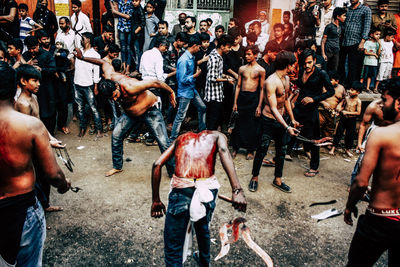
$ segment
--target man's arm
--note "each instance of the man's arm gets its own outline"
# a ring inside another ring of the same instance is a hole
[[[366,109],[363,116],[362,120],[359,127],[358,138],[358,142],[357,149],[361,151],[359,152],[364,152],[364,149],[362,148],[362,144],[365,132],[366,132],[367,125],[370,124],[373,118],[373,114],[374,106],[373,108],[370,104]]]
[[[369,34],[372,20],[372,16],[371,9],[369,8],[365,8],[364,20],[363,23],[364,27],[362,31],[362,39],[359,45],[359,49],[362,49],[364,46],[365,41],[369,39]]]
[[[354,213],[355,217],[357,217],[357,211],[356,204],[363,196],[368,187],[369,181],[370,178],[377,165],[378,160],[382,145],[382,139],[380,133],[382,129],[377,129],[373,131],[368,139],[366,148],[366,152],[362,161],[360,171],[353,183],[351,187],[344,215],[344,222],[352,226],[353,222],[351,217],[351,213]]]
[[[175,108],[176,103],[174,90],[164,82],[163,82],[156,80],[151,80],[135,81],[131,80],[126,82],[126,86],[124,88],[126,92],[130,95],[136,95],[141,93],[151,88],[156,88],[161,89],[168,92],[169,94],[170,102]]]
[[[263,89],[264,87],[266,73],[264,69],[260,65],[261,73],[259,79],[260,79],[260,83],[259,88],[260,88],[259,101],[256,111],[256,117],[262,116],[261,115],[263,105],[264,91]]]
[[[351,115],[351,116],[353,115],[357,116],[361,114],[361,101],[359,98],[357,101],[356,107],[356,111],[343,111],[343,114],[346,115]]]
[[[227,142],[226,136],[218,132],[214,132],[217,136],[217,141],[218,151],[222,165],[224,169],[228,176],[232,189],[232,204],[234,208],[240,211],[245,212],[247,207],[247,202],[245,198],[243,190],[241,186],[237,177],[233,161],[228,147]]]
[[[61,169],[57,163],[49,142],[48,132],[43,124],[38,119],[33,126],[33,157],[36,157],[38,163],[46,178],[49,180],[50,184],[57,188],[59,193],[63,193],[67,192],[70,188],[70,182],[65,176]]]
[[[6,15],[0,16],[0,24],[3,23],[7,23],[12,22],[14,21],[17,10],[17,8],[13,7],[10,10],[10,14]]]
[[[239,93],[241,89],[242,79],[242,75],[244,67],[243,66],[239,68],[239,73],[238,80],[235,92],[234,99],[233,111],[237,111],[237,102]]]
[[[317,103],[330,97],[334,95],[335,93],[334,87],[333,86],[330,80],[328,75],[325,71],[321,70],[320,75],[321,73],[322,84],[323,86],[326,90],[326,92],[321,94],[321,95],[313,97],[313,101]]]
[[[166,163],[174,154],[176,141],[174,141],[170,147],[165,151],[164,152],[157,161],[153,163],[152,172],[152,181],[151,179],[152,187],[152,198],[151,217],[159,218],[163,216],[164,213],[165,215],[166,210],[164,204],[161,202],[159,194],[159,190],[161,178],[161,172],[162,166],[166,164]]]

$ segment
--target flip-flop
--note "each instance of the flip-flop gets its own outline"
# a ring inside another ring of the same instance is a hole
[[[320,172],[318,170],[314,171],[311,171],[309,170],[307,171],[303,174],[307,177],[314,177]]]
[[[271,160],[265,159],[264,159],[262,163],[262,166],[271,167],[275,167],[275,162]]]

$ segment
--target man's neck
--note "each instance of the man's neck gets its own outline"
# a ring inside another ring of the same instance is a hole
[[[83,49],[85,52],[91,49],[91,46],[89,45],[85,45],[84,49]]]
[[[8,99],[4,100],[0,100],[0,110],[6,110],[4,109],[10,110],[14,110],[13,106],[12,101],[11,99]]]
[[[68,27],[64,30],[62,31],[66,34],[68,34],[68,33],[70,30],[70,28]]]
[[[20,19],[25,20],[27,18],[27,15],[23,17]]]
[[[240,43],[237,44],[231,47],[232,50],[237,51],[240,49]]]
[[[223,53],[221,48],[216,48],[217,53],[218,53],[221,57]]]
[[[189,30],[188,31],[189,34],[194,34],[195,32],[194,26],[193,28],[192,28]]]
[[[247,64],[249,65],[247,66],[253,66],[257,64],[256,59],[255,59]]]
[[[74,14],[77,16],[79,16],[80,12],[81,11],[78,11]]]
[[[283,36],[280,37],[275,39],[275,40],[279,45],[283,40]]]
[[[19,54],[15,56],[16,61],[20,61],[22,59],[22,55],[20,54]]]
[[[150,17],[154,14],[152,13],[147,13],[147,16]]]
[[[287,73],[286,69],[282,70],[276,70],[276,72],[275,72],[278,77],[282,80],[287,74]]]
[[[335,24],[338,28],[339,24],[339,21],[340,20],[337,19],[333,20],[333,24]]]
[[[32,92],[30,92],[30,91],[26,89],[22,89],[22,90],[21,94],[26,96],[30,98],[32,97]]]
[[[43,46],[41,48],[47,51],[50,51],[51,46],[50,46],[47,48]]]
[[[328,11],[332,6],[332,4],[330,4],[324,7],[325,11]]]
[[[382,12],[384,13],[379,13],[379,15],[381,18],[385,18],[387,14],[387,12]]]
[[[355,9],[359,7],[361,3],[359,2],[356,4],[351,6],[352,9]]]

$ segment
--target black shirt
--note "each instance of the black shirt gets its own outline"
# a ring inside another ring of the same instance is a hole
[[[4,40],[2,41],[9,40],[15,38],[19,38],[19,27],[18,10],[16,10],[16,13],[13,21],[11,22],[4,23],[0,23],[0,40]],[[17,9],[18,5],[15,0],[0,0],[0,16],[6,16],[10,14],[10,10],[13,8]]]
[[[313,14],[313,11],[316,6],[311,6],[313,7],[308,7],[305,11],[301,13],[299,19],[300,23],[299,30],[299,35],[300,37],[307,36],[314,36],[315,38],[316,30],[316,19]]]
[[[238,74],[238,71],[240,67],[244,64],[244,50],[245,48],[241,45],[238,51],[230,50],[227,54],[223,56],[224,62],[224,68],[226,71],[230,69],[233,71]]]
[[[52,41],[53,43],[54,41],[54,34],[57,32],[58,28],[58,24],[57,19],[54,13],[46,8],[42,8],[40,7],[35,10],[35,11],[33,15],[33,20],[37,23],[43,26],[43,30],[45,30],[49,35]]]
[[[275,72],[275,62],[273,62],[270,64],[266,62],[263,58],[260,59],[256,62],[265,69],[266,75],[265,77],[266,79]]]
[[[93,46],[98,53],[99,53],[101,58],[107,56],[108,52],[104,50],[107,44],[103,39],[102,36],[98,36],[94,38],[94,44]]]

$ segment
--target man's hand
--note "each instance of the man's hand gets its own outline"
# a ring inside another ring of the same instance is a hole
[[[76,48],[74,53],[75,55],[78,59],[82,59],[83,57],[82,51],[78,48]]]
[[[52,139],[49,141],[51,145],[51,147],[56,148],[65,148],[66,146],[66,144],[62,144],[62,141],[60,141],[56,139]]]
[[[261,115],[261,107],[258,106],[256,109],[255,115],[256,117],[260,117]]]
[[[226,77],[228,82],[232,85],[236,84],[235,83],[235,79],[233,77],[229,76]]]
[[[238,104],[234,103],[233,108],[233,112],[236,112],[237,110],[237,105]]]
[[[346,208],[344,212],[344,222],[347,224],[352,226],[353,224],[353,222],[351,214],[353,213],[356,219],[358,215],[358,210],[356,206],[355,206],[351,209]]]
[[[57,189],[58,193],[63,194],[70,190],[71,186],[71,181],[70,183],[69,179],[65,178],[66,182],[65,186],[60,187]]]
[[[310,97],[304,97],[301,101],[301,102],[303,105],[307,105],[314,102],[314,100]]]
[[[160,218],[166,213],[166,209],[164,205],[161,201],[153,201],[151,209],[151,217],[158,218]]]
[[[328,62],[328,59],[326,55],[327,54],[323,54],[322,56],[326,62],[327,60]]]
[[[324,101],[323,101],[321,102],[320,102],[324,108],[324,109],[328,110],[332,109],[331,108],[330,104]]]
[[[292,120],[291,122],[294,128],[296,128],[300,127],[300,123],[295,120]]]
[[[291,136],[295,136],[299,135],[300,131],[293,127],[289,127],[287,130],[288,132]]]
[[[99,92],[98,93],[98,88],[96,85],[93,90],[94,91],[94,95],[97,96]]]
[[[358,144],[356,150],[358,150],[360,153],[364,153],[365,151],[365,150],[362,146],[362,144]]]
[[[201,72],[201,69],[198,67],[197,66],[197,71],[196,72],[193,76],[193,78],[198,78],[196,77],[200,76]]]
[[[169,96],[169,98],[170,102],[173,107],[174,108],[175,108],[177,103],[176,104],[176,100],[175,93],[172,91]]]
[[[364,45],[365,41],[363,40],[362,40],[359,45],[358,48],[359,51],[363,51],[364,49]]]
[[[247,202],[243,192],[243,190],[242,190],[237,194],[233,193],[232,196],[232,206],[236,209],[243,212],[246,212],[247,204]]]

